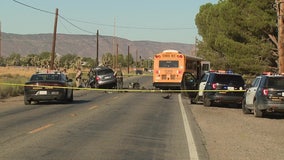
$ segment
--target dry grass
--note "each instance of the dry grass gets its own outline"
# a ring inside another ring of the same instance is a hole
[[[24,76],[28,78],[29,77],[34,73],[36,72],[36,68],[30,67],[0,67],[0,75],[7,75],[5,74],[17,75]]]

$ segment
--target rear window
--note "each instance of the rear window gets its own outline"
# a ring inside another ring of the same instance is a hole
[[[223,74],[225,75],[221,74],[216,74],[215,77],[214,82],[222,84],[230,84],[239,85],[241,86],[245,84],[243,78],[241,76],[237,75],[229,75],[229,74],[227,75]]]
[[[178,68],[179,64],[179,61],[159,61],[159,67],[162,68]]]
[[[284,89],[284,77],[269,77],[266,84],[266,87],[271,88]]]
[[[110,69],[105,69],[101,70],[98,70],[98,75],[103,75],[110,74],[114,74],[114,71]]]
[[[33,81],[52,81],[57,80],[55,81],[61,80],[61,78],[60,74],[35,74],[34,76],[33,74],[30,80]]]

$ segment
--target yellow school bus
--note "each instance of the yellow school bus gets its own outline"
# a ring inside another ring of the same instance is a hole
[[[196,77],[197,79],[201,76],[202,72],[206,71],[210,69],[210,62],[206,61],[203,61],[203,59],[199,57],[193,56],[188,56],[176,50],[164,50],[163,52],[156,54],[153,58],[154,62],[153,67],[153,86],[157,88],[164,89],[180,89],[181,85],[181,83],[184,73],[190,73]]]

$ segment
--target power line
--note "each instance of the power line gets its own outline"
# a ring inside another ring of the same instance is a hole
[[[105,24],[93,22],[80,20],[72,18],[67,18],[59,14],[60,19],[61,18],[72,26],[84,32],[92,34],[96,34],[95,32],[89,31],[78,26],[71,22],[71,21],[83,23],[88,24],[101,26],[108,27],[114,27],[114,25],[112,24]],[[117,25],[116,28],[127,29],[144,30],[192,30],[197,28],[195,27],[174,27],[170,28],[158,27],[149,27],[133,26]],[[20,2],[16,0],[11,0],[14,1],[16,3],[20,4],[29,8],[31,8],[38,11],[54,15],[55,13],[49,11],[34,7],[30,5]]]
[[[154,27],[146,27],[134,26],[130,26],[116,25],[117,28],[129,29],[146,30],[187,30],[196,29],[196,27],[176,27],[170,28]],[[82,23],[96,25],[108,27],[114,27],[114,25],[110,24],[105,24],[93,22],[88,21],[84,21],[71,18],[68,18],[69,20]]]
[[[54,15],[55,13],[41,9],[34,7],[30,5],[28,5],[24,3],[20,2],[16,0],[11,0],[14,1],[16,3],[20,4],[29,8],[33,8],[32,9],[40,11],[45,13],[52,14]]]
[[[11,0],[14,1],[16,3],[20,4],[29,8],[31,8],[38,11],[50,14],[55,15],[55,13],[49,11],[34,7],[30,5],[20,2],[16,0]],[[71,22],[66,18],[59,14],[58,16],[62,19],[68,23],[72,26],[84,32],[91,34],[96,34],[96,33],[86,30],[76,25]],[[64,25],[65,29],[66,29],[66,28]]]
[[[59,14],[60,19],[61,18],[72,26],[82,31],[87,33],[94,34],[95,36],[96,33],[86,30],[74,24],[64,17]]]

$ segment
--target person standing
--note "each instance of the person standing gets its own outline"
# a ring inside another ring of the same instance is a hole
[[[115,75],[117,82],[117,89],[123,89],[123,74],[121,70],[122,69],[120,69],[116,71],[114,75]]]
[[[78,68],[77,71],[75,79],[76,81],[76,87],[81,87],[81,85],[82,73],[81,68]]]

